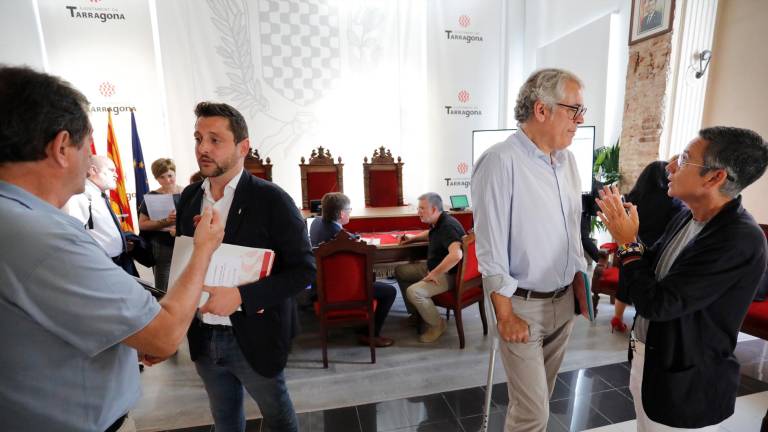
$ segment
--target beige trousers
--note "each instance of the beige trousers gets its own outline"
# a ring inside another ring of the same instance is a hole
[[[514,313],[528,322],[530,335],[528,343],[507,343],[500,341],[499,351],[508,379],[509,404],[506,416],[505,428],[506,432],[542,432],[546,430],[549,416],[549,399],[554,389],[556,379],[572,329],[574,314],[574,300],[571,287],[561,297],[548,299],[527,299],[515,296],[511,297]]]
[[[117,431],[118,432],[136,432],[137,430],[134,421],[129,412],[129,414],[128,415],[121,426]]]
[[[421,281],[428,272],[428,269],[425,262],[411,263],[398,266],[395,270],[397,281],[409,312],[417,312],[428,325],[433,326],[437,326],[441,320],[440,315],[431,297],[449,290],[455,286],[455,275],[451,274],[444,274],[439,277],[437,284],[428,282]]]

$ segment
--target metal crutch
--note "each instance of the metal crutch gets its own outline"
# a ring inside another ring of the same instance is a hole
[[[484,407],[482,420],[479,432],[487,432],[489,424],[489,420],[491,404],[491,400],[493,381],[493,377],[495,368],[496,352],[499,346],[499,340],[496,322],[496,315],[489,295],[487,304],[491,304],[489,308],[486,304],[486,315],[490,315],[492,318],[492,332],[493,338],[490,351],[486,391],[484,403]],[[488,309],[490,309],[490,314],[488,313]]]

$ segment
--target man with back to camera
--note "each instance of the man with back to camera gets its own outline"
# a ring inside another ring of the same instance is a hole
[[[256,177],[244,170],[244,161],[249,149],[248,128],[242,114],[233,107],[223,103],[201,102],[195,108],[195,153],[204,181],[187,186],[182,193],[177,212],[177,234],[190,236],[199,213],[211,206],[219,211],[225,224],[224,243],[274,250],[275,256],[271,274],[255,282],[237,287],[204,287],[211,296],[190,327],[188,335],[191,356],[208,394],[216,431],[243,431],[245,427],[244,388],[258,404],[266,427],[273,431],[297,431],[296,415],[285,383],[284,370],[295,329],[295,304],[293,298],[315,279],[315,265],[304,220],[291,197],[274,183]]]
[[[438,340],[447,328],[447,323],[440,315],[431,297],[452,289],[455,285],[456,264],[462,260],[462,238],[465,234],[464,227],[452,216],[443,210],[443,204],[440,195],[430,192],[422,195],[418,198],[418,207],[417,212],[421,222],[430,225],[430,229],[414,236],[405,234],[401,239],[402,244],[419,241],[428,241],[427,261],[400,265],[395,268],[396,278],[408,310],[415,319],[416,312],[429,326],[419,339],[421,343],[432,343]]]
[[[580,238],[581,202],[580,180],[574,155],[567,150],[586,111],[583,102],[581,81],[572,73],[558,69],[543,69],[533,73],[521,87],[514,110],[519,129],[505,141],[493,146],[481,155],[474,167],[471,184],[478,264],[483,277],[483,285],[494,306],[500,343],[499,349],[508,380],[509,403],[506,416],[505,431],[545,431],[549,416],[549,401],[573,325],[574,295],[578,297],[582,314],[588,316],[582,273],[587,269]]]
[[[630,344],[630,390],[634,400],[638,431],[718,430],[720,423],[733,414],[739,381],[739,364],[734,354],[740,328],[766,266],[766,237],[752,217],[741,205],[740,192],[763,175],[768,164],[768,146],[758,134],[750,130],[730,127],[703,128],[679,156],[667,166],[669,177],[668,195],[681,200],[687,206],[670,222],[661,238],[653,245],[643,245],[638,239],[639,218],[636,205],[624,202],[616,188],[605,188],[597,201],[602,211],[599,215],[619,245],[620,277],[637,312]]]
[[[59,210],[72,195],[83,192],[89,162],[92,127],[88,119],[88,101],[81,93],[59,78],[25,68],[0,66],[0,237],[7,246],[0,249],[0,343],[5,348],[0,353],[0,431],[135,431],[135,426],[128,413],[140,396],[139,370],[136,366],[137,350],[146,364],[153,364],[173,354],[184,336],[199,300],[204,276],[211,256],[223,238],[223,227],[216,212],[205,212],[195,233],[195,248],[190,263],[169,294],[159,303],[132,278],[114,264],[99,244],[84,229],[83,223]]]

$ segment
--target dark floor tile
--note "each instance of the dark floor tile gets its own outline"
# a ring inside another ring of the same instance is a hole
[[[550,417],[553,417],[566,427],[569,431],[579,431],[604,426],[610,424],[610,421],[590,406],[590,395],[576,395],[571,398],[550,402]]]
[[[630,401],[633,401],[633,397],[630,391],[629,387],[621,387],[623,388],[619,388],[618,391],[625,395]]]
[[[613,389],[613,387],[600,377],[589,369],[582,369],[578,370],[560,373],[558,376],[568,388],[570,395],[583,395]]]
[[[492,400],[496,405],[500,407],[504,407],[508,405],[509,400],[507,383],[499,383],[493,385],[492,390]]]
[[[252,420],[247,420],[246,425],[245,432],[261,432],[262,428],[262,419],[254,419]]]
[[[341,408],[322,411],[318,411],[309,413],[308,429],[300,425],[302,431],[321,432],[333,432],[340,431],[361,432],[360,425],[358,418],[358,410],[354,407]]]
[[[485,392],[479,387],[442,393],[452,410],[454,415],[458,418],[466,417],[475,415],[479,415],[483,413]]]
[[[625,387],[629,385],[629,378],[630,372],[624,364],[618,363],[609,365],[594,367],[587,369],[601,378],[613,387],[616,388]]]
[[[441,394],[432,395],[402,399],[358,406],[358,412],[363,432],[386,431],[421,425],[454,419],[454,414]]]
[[[568,432],[568,430],[565,426],[561,424],[559,420],[553,416],[550,416],[547,426],[546,431],[549,432]]]
[[[415,426],[411,426],[403,429],[398,429],[393,432],[464,432],[459,422],[455,419],[450,419],[432,423],[423,423]]]
[[[492,412],[489,417],[488,432],[503,432],[504,430],[505,412]],[[482,424],[483,416],[480,415],[461,418],[459,420],[465,432],[474,432],[479,430]]]
[[[611,390],[604,392],[594,393],[590,395],[591,399],[591,406],[610,421],[612,423],[618,423],[634,419],[636,416],[633,402],[618,390]]]
[[[570,393],[569,387],[558,377],[555,384],[555,387],[549,401],[565,399],[569,397]]]
[[[768,391],[768,383],[742,374],[740,377],[740,381],[738,389],[738,396],[743,396],[764,391]]]
[[[204,426],[200,426],[187,428],[175,429],[174,430],[168,432],[212,432],[214,426],[210,425],[206,425]]]

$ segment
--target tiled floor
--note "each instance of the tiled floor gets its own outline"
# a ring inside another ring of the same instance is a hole
[[[466,389],[350,407],[299,414],[300,431],[317,432],[385,432],[390,431],[449,432],[473,432],[479,430],[482,420],[484,387],[475,387]],[[592,429],[603,432],[613,432],[635,430],[632,398],[628,390],[629,373],[628,364],[625,362],[559,373],[550,404],[550,418],[547,431],[580,431]],[[766,360],[768,344],[760,339],[738,343],[737,355],[744,366],[739,391],[736,414],[724,423],[720,430],[732,432],[757,429],[768,405],[768,383],[762,380],[762,373],[768,371]],[[508,400],[506,384],[495,384],[492,393],[492,407],[488,430],[501,432]],[[261,420],[248,421],[248,431],[261,431]],[[211,426],[175,430],[178,431],[213,431]]]

